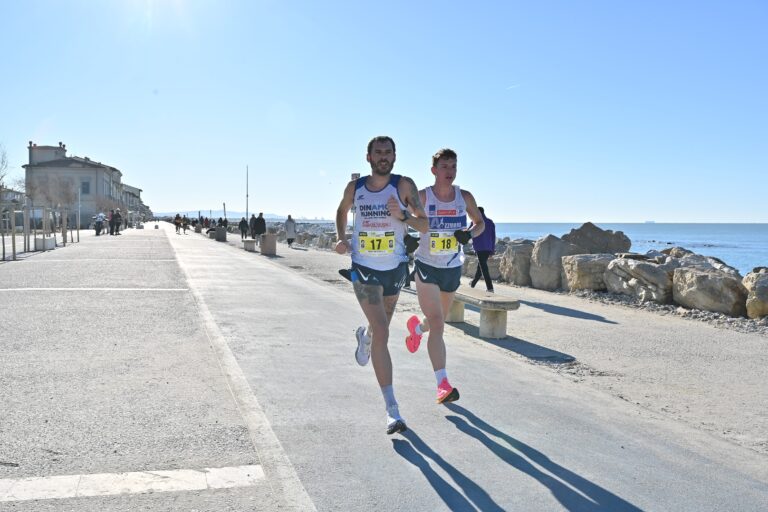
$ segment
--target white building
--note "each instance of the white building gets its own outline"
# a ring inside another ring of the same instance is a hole
[[[59,142],[59,146],[39,146],[29,141],[29,163],[24,165],[26,192],[30,205],[69,209],[73,213],[80,211],[82,226],[87,226],[96,213],[118,208],[125,210],[131,209],[142,214],[146,218],[152,215],[147,206],[143,204],[140,197],[141,189],[124,185],[122,181],[122,172],[114,167],[94,161],[87,157],[66,156],[66,145]]]

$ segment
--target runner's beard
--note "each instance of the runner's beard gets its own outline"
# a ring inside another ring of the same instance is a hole
[[[372,165],[372,169],[374,173],[381,176],[385,176],[390,174],[393,167],[393,163],[385,160],[380,160],[374,165]]]

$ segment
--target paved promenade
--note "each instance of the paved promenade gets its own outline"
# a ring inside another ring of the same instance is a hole
[[[434,404],[434,379],[424,350],[412,356],[402,346],[406,314],[397,312],[391,333],[397,396],[410,429],[405,435],[385,436],[383,403],[371,369],[355,365],[353,331],[363,318],[349,289],[308,278],[263,256],[195,234],[177,235],[169,224],[158,229],[128,230],[116,238],[81,232],[81,242],[0,265],[0,511],[124,511],[410,510],[759,511],[768,503],[768,477],[765,457],[670,420],[638,414],[632,404],[575,384],[553,373],[500,356],[497,347],[448,339],[449,368],[461,368],[462,400],[447,407]]]

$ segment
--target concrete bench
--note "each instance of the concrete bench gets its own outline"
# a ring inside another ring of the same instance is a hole
[[[479,336],[488,338],[497,339],[506,337],[507,317],[507,312],[517,310],[520,304],[517,300],[507,297],[497,295],[483,291],[462,287],[455,294],[446,322],[451,323],[464,322],[464,308],[466,304],[480,308],[480,315]]]
[[[253,239],[243,239],[242,241],[244,248],[245,251],[252,252],[256,252],[257,240]]]

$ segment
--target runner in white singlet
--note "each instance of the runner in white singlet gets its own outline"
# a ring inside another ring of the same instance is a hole
[[[336,224],[338,241],[335,248],[340,255],[352,251],[352,267],[351,276],[356,296],[368,322],[368,334],[365,327],[358,328],[356,334],[357,339],[356,360],[363,367],[371,358],[376,376],[384,398],[387,415],[387,434],[406,431],[406,423],[400,415],[392,384],[392,365],[388,347],[389,326],[399,295],[407,274],[407,259],[404,238],[408,225],[421,232],[427,231],[427,217],[421,204],[417,187],[410,178],[391,174],[395,159],[395,143],[391,138],[380,136],[369,141],[366,158],[371,167],[371,175],[348,182],[337,211]],[[348,214],[352,206],[356,207],[355,222],[351,246],[346,237]]]
[[[422,321],[414,315],[406,322],[409,333],[406,339],[406,346],[410,352],[417,352],[423,333],[428,332],[428,351],[437,382],[437,403],[445,403],[459,400],[459,391],[448,382],[446,366],[446,351],[443,336],[445,319],[459,285],[464,258],[463,247],[472,237],[480,234],[484,229],[484,222],[472,193],[453,185],[457,172],[457,155],[452,149],[442,149],[433,156],[431,170],[435,180],[434,185],[418,192],[429,217],[429,231],[422,234],[419,246],[415,253],[415,279],[420,307],[425,316]],[[471,230],[467,230],[467,215],[474,224]]]

